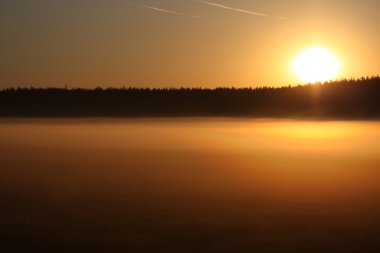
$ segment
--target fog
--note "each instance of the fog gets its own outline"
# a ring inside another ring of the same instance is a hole
[[[309,121],[206,118],[182,119],[0,119],[0,239],[4,252],[225,252],[356,252],[376,248],[380,227],[380,122],[358,121]]]

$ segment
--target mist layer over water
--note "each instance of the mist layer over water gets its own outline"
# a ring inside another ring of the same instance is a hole
[[[42,119],[1,119],[0,125],[0,197],[3,203],[0,208],[0,240],[5,252],[35,251],[64,252],[252,252],[256,250],[263,252],[356,252],[378,248],[377,237],[380,229],[380,122],[288,121],[236,119],[207,119],[141,119],[137,120],[67,119],[52,120]]]

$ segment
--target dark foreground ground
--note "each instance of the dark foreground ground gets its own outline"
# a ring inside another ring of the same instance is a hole
[[[379,122],[340,122],[236,121],[216,119],[188,120],[132,120],[122,121],[76,120],[10,120],[0,121],[0,252],[8,253],[23,252],[110,252],[276,252],[378,252],[380,248],[380,129]]]
[[[294,87],[243,89],[230,88],[204,89],[197,88],[191,89],[136,89],[132,88],[124,89],[95,89],[91,90],[77,89],[60,89],[56,88],[42,89],[33,88],[29,89],[9,89],[0,91],[0,117],[153,117],[179,117],[220,116],[250,117],[309,118],[352,119],[380,119],[380,77],[374,77],[357,80],[344,80],[327,83]]]

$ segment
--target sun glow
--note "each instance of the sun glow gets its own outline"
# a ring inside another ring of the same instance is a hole
[[[324,48],[318,47],[314,47],[306,50],[299,55],[294,61],[292,66],[294,72],[302,81],[307,82],[322,82],[330,80],[336,76],[340,69],[340,64],[338,58],[332,53]]]

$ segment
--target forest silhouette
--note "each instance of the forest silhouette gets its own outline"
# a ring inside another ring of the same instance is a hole
[[[290,86],[277,88],[271,87],[245,88],[217,88],[213,89],[201,88],[165,88],[161,89],[135,88],[97,88],[93,89],[41,88],[9,88],[0,91],[0,117],[7,117],[204,117],[212,116],[223,117],[280,117],[311,118],[326,118],[373,119],[380,118],[380,76],[357,79],[343,80],[296,86]]]

